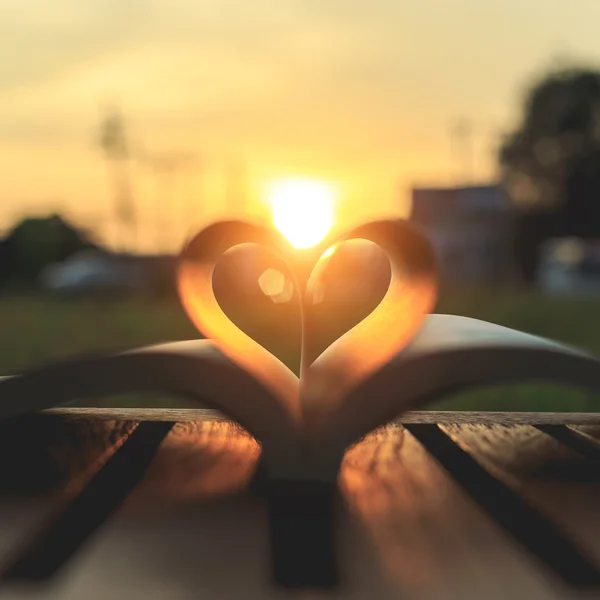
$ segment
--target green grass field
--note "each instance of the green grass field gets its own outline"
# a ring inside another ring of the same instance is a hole
[[[199,337],[176,301],[124,300],[66,300],[29,297],[5,297],[0,300],[0,373],[11,373],[35,363],[95,349],[117,348]],[[479,318],[570,343],[600,354],[600,298],[555,298],[509,291],[481,290],[448,295],[441,299],[436,312],[460,314]],[[576,391],[536,385],[515,386],[475,390],[446,399],[428,408],[472,410],[600,411],[600,398]],[[233,317],[241,326],[293,368],[297,370],[299,335],[297,312],[293,306],[269,304],[250,311],[248,302],[230,301],[227,306]],[[322,344],[335,337],[366,309],[347,304],[322,315]],[[173,403],[171,398],[121,398],[114,401],[121,404],[152,405]]]

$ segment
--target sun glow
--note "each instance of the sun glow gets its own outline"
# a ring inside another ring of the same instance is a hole
[[[271,207],[273,223],[296,248],[307,248],[320,242],[327,234],[333,225],[334,221],[334,212],[335,192],[333,188],[324,182],[302,179],[288,179],[274,182],[268,189],[267,201]]]

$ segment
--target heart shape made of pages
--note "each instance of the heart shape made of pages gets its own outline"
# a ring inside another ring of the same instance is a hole
[[[398,219],[369,222],[338,236],[330,236],[314,247],[304,250],[295,249],[279,231],[265,225],[233,220],[216,222],[204,229],[188,243],[181,254],[177,276],[180,299],[189,317],[202,334],[212,339],[227,356],[256,378],[268,389],[286,403],[291,413],[305,422],[312,422],[331,410],[348,392],[366,379],[398,352],[414,337],[437,299],[437,270],[433,249],[425,237],[406,221]],[[287,265],[301,301],[302,337],[300,379],[278,359],[235,325],[222,310],[214,294],[212,278],[217,261],[229,249],[244,243],[257,243],[280,255]],[[366,239],[376,244],[387,254],[391,268],[391,280],[387,292],[375,310],[336,340],[317,357],[311,336],[314,326],[307,295],[312,271],[327,248],[351,239]]]

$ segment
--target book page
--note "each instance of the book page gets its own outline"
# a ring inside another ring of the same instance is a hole
[[[387,255],[391,266],[391,278],[389,287],[383,299],[373,312],[337,340],[319,356],[315,357],[311,347],[311,336],[316,325],[311,321],[311,309],[308,293],[304,297],[303,310],[304,322],[301,382],[301,402],[306,426],[310,428],[356,387],[366,380],[409,343],[418,333],[437,298],[437,271],[434,253],[428,240],[411,225],[402,220],[387,220],[369,223],[345,234],[340,240],[363,239],[376,243]]]
[[[244,332],[224,313],[215,296],[212,279],[216,263],[225,252],[239,245],[250,243],[258,244],[280,255],[285,260],[290,245],[280,233],[271,228],[255,223],[231,220],[213,223],[195,236],[185,247],[180,258],[177,276],[178,290],[182,304],[189,318],[201,333],[210,340],[231,360],[256,379],[285,406],[285,410],[299,420],[301,411],[299,403],[299,378],[282,362]]]
[[[77,357],[37,367],[18,375],[0,378],[0,419],[66,404],[73,401],[89,400],[122,394],[146,392],[174,394],[198,401],[199,405],[218,409],[238,422],[261,441],[285,447],[287,441],[299,438],[298,423],[282,401],[252,375],[232,361],[210,340],[190,340],[136,349],[130,351]]]
[[[306,428],[352,389],[383,365],[397,352],[407,345],[417,332],[429,311],[433,308],[437,295],[437,273],[434,253],[428,240],[404,219],[372,221],[342,234],[332,234],[314,247],[300,250],[295,248],[273,228],[255,223],[232,221],[217,222],[203,230],[191,240],[183,252],[178,273],[178,284],[181,300],[190,318],[201,332],[212,339],[226,355],[270,390]],[[289,272],[301,299],[302,338],[300,380],[274,356],[238,328],[223,311],[216,300],[212,286],[212,275],[216,262],[225,251],[244,243],[256,243],[274,252],[289,266]],[[366,239],[379,245],[388,255],[392,269],[392,278],[386,295],[374,312],[333,343],[324,353],[317,357],[314,345],[316,325],[311,318],[310,301],[311,275],[323,253],[333,245],[350,239]]]
[[[403,353],[405,357],[431,351],[437,352],[476,346],[482,348],[498,346],[500,344],[506,344],[524,348],[545,346],[563,351],[568,351],[576,354],[587,355],[584,351],[568,345],[503,326],[477,319],[452,315],[440,314],[433,314],[428,316],[419,332]]]
[[[331,408],[315,430],[315,437],[336,445],[348,445],[372,429],[395,417],[403,411],[419,408],[440,397],[472,386],[529,382],[544,382],[600,391],[600,359],[573,347],[490,323],[466,317],[434,314],[428,316],[421,330],[409,345],[379,370]]]

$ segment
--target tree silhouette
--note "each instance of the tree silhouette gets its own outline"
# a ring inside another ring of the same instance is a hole
[[[64,260],[70,256],[84,250],[99,248],[90,233],[74,226],[59,215],[52,215],[47,217],[28,217],[17,223],[2,242],[0,249],[0,285],[8,280],[33,283],[43,270],[47,266]]]
[[[502,181],[517,210],[518,222],[516,243],[517,259],[526,280],[532,280],[536,269],[539,245],[548,237],[575,236],[587,238],[600,237],[600,72],[584,68],[568,68],[552,72],[534,83],[526,97],[521,121],[515,131],[506,138],[499,152]]]

